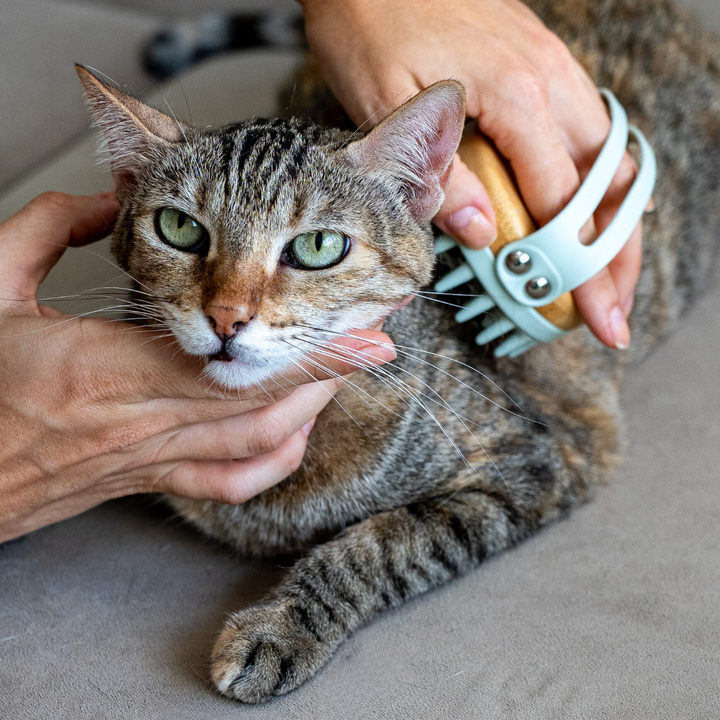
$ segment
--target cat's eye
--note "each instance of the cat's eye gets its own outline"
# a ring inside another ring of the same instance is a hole
[[[206,229],[193,218],[182,211],[172,208],[166,207],[159,210],[156,217],[156,229],[161,238],[168,244],[173,247],[186,252],[200,252],[206,245],[209,237]]]
[[[323,230],[302,234],[295,238],[285,249],[283,258],[285,262],[296,267],[312,270],[327,268],[339,263],[346,255],[350,247],[349,239],[344,235],[336,231]]]

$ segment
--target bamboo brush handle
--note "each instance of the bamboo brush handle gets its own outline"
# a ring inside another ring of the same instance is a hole
[[[520,196],[515,183],[505,162],[490,141],[478,132],[476,125],[472,123],[467,126],[458,150],[461,159],[479,178],[487,191],[496,215],[498,236],[490,248],[495,255],[507,244],[533,233],[537,228]],[[567,292],[548,305],[535,308],[544,318],[563,330],[571,330],[582,323],[582,319],[577,309],[571,293]]]

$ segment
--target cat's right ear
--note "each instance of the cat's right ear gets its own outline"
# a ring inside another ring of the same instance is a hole
[[[347,153],[354,163],[372,172],[395,178],[404,194],[411,213],[421,223],[429,222],[439,209],[444,197],[444,190],[450,175],[453,159],[463,132],[466,110],[464,87],[458,82],[450,80],[435,83],[406,102],[380,123],[363,138],[347,145]]]
[[[155,157],[159,147],[185,141],[191,128],[103,82],[82,65],[76,64],[75,69],[85,90],[87,100],[95,120],[102,132],[110,158],[117,193],[120,197],[133,186],[137,173]]]

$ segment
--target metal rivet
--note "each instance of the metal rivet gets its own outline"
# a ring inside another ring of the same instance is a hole
[[[551,285],[547,278],[543,277],[539,277],[528,281],[525,286],[525,290],[530,297],[537,300],[545,297],[551,292]]]
[[[530,270],[532,263],[529,255],[525,251],[518,250],[509,254],[506,259],[506,265],[509,271],[515,274],[524,274]]]

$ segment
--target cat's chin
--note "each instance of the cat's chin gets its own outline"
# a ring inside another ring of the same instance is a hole
[[[252,362],[236,358],[230,361],[210,359],[206,366],[205,375],[216,384],[229,389],[245,388],[260,385],[274,375],[282,372],[287,366],[276,362],[264,362],[260,361]]]

